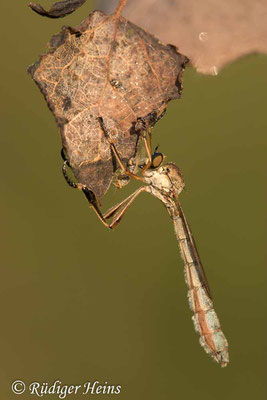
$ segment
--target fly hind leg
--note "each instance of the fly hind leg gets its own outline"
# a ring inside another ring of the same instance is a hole
[[[68,161],[65,156],[63,149],[62,148],[61,154],[64,161],[62,168],[63,175],[66,181],[70,187],[77,189],[82,190],[87,199],[89,203],[92,207],[99,219],[106,227],[110,229],[114,229],[119,223],[121,221],[127,210],[132,203],[139,194],[147,190],[147,186],[142,186],[129,196],[121,202],[114,206],[103,215],[101,211],[96,197],[92,191],[84,185],[73,181],[68,174],[67,167],[71,168]],[[112,217],[112,222],[110,223],[106,222]]]

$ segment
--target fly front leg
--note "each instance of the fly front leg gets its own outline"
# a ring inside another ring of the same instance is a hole
[[[100,125],[102,131],[109,143],[113,154],[118,164],[122,174],[143,182],[144,182],[144,178],[128,170],[124,165],[118,152],[114,143],[110,137],[102,117],[97,117],[98,121]],[[148,160],[145,164],[141,171],[145,169],[145,170],[151,166],[152,159],[151,142],[151,132],[149,132],[147,137],[143,135],[141,136],[143,141],[144,141],[145,149],[147,153]],[[135,171],[135,173],[138,168],[138,164],[134,170]],[[124,186],[119,184],[118,183],[118,187]]]
[[[145,171],[152,166],[152,156],[151,137],[151,128],[149,129],[146,130],[148,131],[142,133],[142,139],[144,143],[145,149],[147,154],[147,158],[146,162],[142,168],[141,169],[141,174],[144,175]]]
[[[156,123],[164,116],[166,112],[166,108],[165,107],[159,115],[158,116],[156,111],[150,113],[147,117],[143,118],[139,118],[137,124],[141,125],[140,127],[142,138],[147,155],[147,159],[144,165],[142,166],[141,171],[141,175],[144,175],[147,169],[151,168],[158,168],[156,167],[160,166],[155,164],[155,160],[156,148],[153,154],[152,151],[152,147],[151,143],[152,141],[151,137],[152,133],[152,130]],[[163,154],[161,163],[162,162],[164,158]],[[160,154],[162,153],[158,153],[156,154]]]

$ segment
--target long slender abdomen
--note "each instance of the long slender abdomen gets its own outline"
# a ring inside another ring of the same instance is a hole
[[[205,283],[203,280],[203,271],[193,239],[187,223],[183,214],[182,217],[179,215],[172,216],[176,236],[179,244],[182,257],[184,261],[186,282],[189,288],[188,295],[190,307],[194,314],[192,317],[196,331],[200,334],[200,343],[206,352],[212,356],[222,367],[226,366],[229,361],[228,348],[228,343],[221,329],[220,323],[216,313],[214,310],[213,303],[205,287]]]

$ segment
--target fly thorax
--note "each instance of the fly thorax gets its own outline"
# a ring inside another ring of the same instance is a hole
[[[168,173],[167,175],[163,167],[153,170],[149,170],[145,172],[145,180],[148,184],[152,185],[160,191],[169,192],[171,192],[170,191],[172,187],[172,183],[169,178]]]

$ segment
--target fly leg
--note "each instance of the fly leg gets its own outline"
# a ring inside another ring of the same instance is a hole
[[[102,117],[98,117],[98,120],[103,133],[108,141],[110,145],[111,149],[116,160],[123,175],[125,175],[140,181],[144,182],[144,178],[128,170],[124,165],[118,152],[114,143],[110,137]],[[151,164],[152,157],[151,146],[151,133],[148,134],[148,140],[145,136],[141,136],[144,142],[146,151],[147,152],[148,160],[145,165],[146,167],[147,163],[149,165],[145,168],[148,169]]]
[[[146,118],[140,118],[139,117],[138,122],[141,127],[142,137],[147,155],[147,159],[145,164],[142,166],[141,171],[141,175],[144,175],[146,170],[152,167],[155,168],[159,166],[155,164],[155,155],[162,155],[160,165],[164,158],[163,154],[159,153],[156,153],[157,149],[156,148],[153,154],[152,151],[152,147],[151,142],[152,142],[151,138],[152,130],[156,123],[164,116],[166,112],[166,108],[164,108],[162,112],[157,116],[157,112],[153,112]],[[147,118],[148,118],[149,124],[148,128],[147,126]],[[159,157],[157,161],[158,163],[159,161]]]
[[[114,229],[119,223],[129,207],[138,195],[143,192],[148,190],[146,186],[142,186],[129,196],[118,204],[114,206],[103,215],[101,211],[96,197],[92,191],[83,184],[74,182],[68,175],[67,167],[70,167],[69,163],[65,156],[63,149],[61,152],[64,162],[62,168],[63,175],[69,186],[73,188],[81,190],[84,194],[101,222],[109,229]],[[113,218],[111,223],[106,222],[109,218]]]
[[[128,209],[133,202],[140,193],[144,192],[148,192],[147,188],[149,188],[146,186],[142,186],[139,188],[129,196],[121,202],[114,206],[105,213],[104,216],[105,220],[106,220],[113,217],[111,224],[109,224],[109,228],[112,229],[116,227],[122,219]]]

